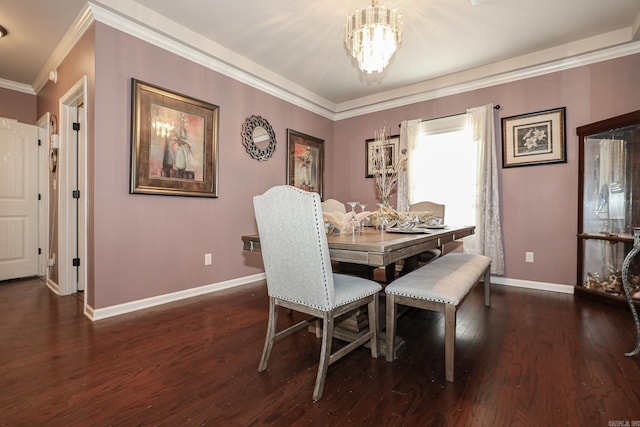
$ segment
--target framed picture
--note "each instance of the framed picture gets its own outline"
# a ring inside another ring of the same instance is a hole
[[[386,150],[383,157],[386,164],[386,173],[390,173],[393,167],[397,163],[399,152],[399,135],[392,135],[387,138],[384,143],[372,138],[365,141],[366,145],[365,160],[365,178],[373,178],[376,171],[374,159],[379,150]]]
[[[217,197],[218,188],[218,135],[219,107],[214,105],[166,90],[132,78],[131,149],[130,193],[208,197]]]
[[[287,184],[308,191],[318,192],[322,200],[323,197],[324,148],[323,140],[289,129],[287,131],[288,150],[287,169]]]
[[[565,107],[521,115],[502,118],[503,164],[503,168],[512,167],[566,162]]]

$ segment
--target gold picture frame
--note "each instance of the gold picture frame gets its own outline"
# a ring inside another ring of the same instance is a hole
[[[161,195],[209,197],[218,197],[218,143],[219,107],[215,105],[167,90],[132,78],[131,91],[132,106],[131,113],[131,148],[130,193]]]
[[[291,129],[287,129],[288,156],[287,161],[287,184],[308,191],[318,192],[322,200],[323,194],[324,152],[324,140],[295,131]]]

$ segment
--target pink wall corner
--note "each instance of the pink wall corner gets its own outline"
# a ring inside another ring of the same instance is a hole
[[[96,27],[96,100],[94,214],[95,252],[96,309],[251,275],[263,272],[260,256],[242,251],[241,234],[256,233],[252,197],[275,185],[286,183],[287,127],[325,140],[325,151],[331,156],[333,125],[331,121],[293,105],[109,27],[98,23]],[[217,198],[202,198],[129,194],[131,101],[130,88],[132,77],[219,106],[219,190]],[[271,160],[260,162],[250,157],[242,144],[241,131],[244,120],[252,115],[258,115],[268,120],[275,132],[277,141],[276,149]],[[204,266],[204,253],[212,253],[212,266]],[[327,179],[325,191],[332,192],[331,179]],[[331,174],[331,168],[326,168],[325,177]]]
[[[464,112],[468,108],[489,103],[499,104],[503,107],[496,114],[496,138],[498,165],[502,165],[501,118],[560,107],[567,108],[566,127],[567,163],[500,169],[502,205],[501,211],[505,254],[505,278],[575,286],[577,265],[578,142],[575,127],[639,109],[640,98],[634,95],[640,92],[640,54],[608,61],[496,86],[339,121],[335,125],[334,180],[336,184],[332,196],[340,200],[358,199],[375,204],[375,192],[373,180],[364,178],[364,143],[383,125],[395,130],[401,120],[419,118],[429,119]],[[525,251],[535,252],[535,263],[525,263]],[[451,178],[455,177],[455,171],[451,171]]]

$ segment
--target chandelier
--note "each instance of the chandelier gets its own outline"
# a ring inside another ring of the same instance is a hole
[[[349,52],[358,62],[360,69],[368,74],[375,72],[381,72],[388,63],[402,39],[402,16],[394,9],[386,9],[384,5],[378,8],[378,0],[372,0],[372,5],[364,10],[358,10],[347,19],[345,26],[345,44]]]

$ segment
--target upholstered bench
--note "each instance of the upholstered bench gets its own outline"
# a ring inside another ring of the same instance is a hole
[[[490,270],[491,260],[487,256],[456,253],[449,253],[420,268],[409,273],[393,281],[385,288],[386,296],[386,361],[393,361],[394,356],[397,314],[397,304],[445,313],[445,376],[447,381],[454,382],[454,357],[456,326],[456,314],[457,308],[477,282],[484,277],[484,288],[485,306],[490,306]]]

